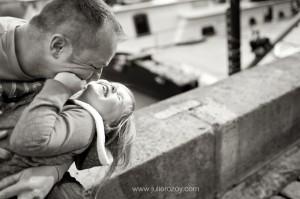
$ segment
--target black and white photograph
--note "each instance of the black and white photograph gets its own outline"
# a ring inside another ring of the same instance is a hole
[[[0,199],[300,199],[300,0],[0,0]]]

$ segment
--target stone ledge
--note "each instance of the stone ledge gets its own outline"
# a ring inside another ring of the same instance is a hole
[[[263,166],[299,139],[300,109],[300,60],[299,55],[283,59],[265,66],[258,67],[241,73],[209,87],[196,89],[161,102],[136,112],[138,134],[134,148],[132,166],[125,171],[116,175],[108,184],[101,189],[100,194],[101,198],[131,198],[202,198],[208,199],[222,193],[248,176],[256,172]],[[187,192],[153,191],[133,191],[132,187],[184,187],[188,186],[199,187],[199,190]]]
[[[113,199],[126,198],[130,199],[137,198],[174,198],[178,197],[191,198],[196,198],[213,193],[215,181],[215,137],[210,126],[188,113],[178,113],[167,118],[163,119],[156,119],[152,108],[148,108],[146,112],[140,112],[136,114],[137,122],[137,129],[140,129],[136,142],[133,155],[134,158],[132,167],[118,176],[106,185],[99,194],[100,198],[108,198]],[[152,190],[158,187],[199,187],[198,191],[179,193],[170,191],[162,192],[158,190]],[[136,192],[131,189],[140,187],[151,190]],[[168,108],[172,109],[172,105]],[[199,186],[199,181],[202,186]]]
[[[277,158],[274,159],[270,164],[266,165],[256,173],[234,188],[228,191],[221,199],[263,199],[267,198],[276,199],[288,199],[281,194],[280,195],[280,191],[291,182],[296,181],[300,173],[300,143],[298,143],[287,151],[282,154]]]

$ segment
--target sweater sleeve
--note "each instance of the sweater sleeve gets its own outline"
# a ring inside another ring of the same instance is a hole
[[[79,153],[86,149],[92,140],[95,130],[95,125],[92,116],[82,108],[74,106],[73,108],[63,109],[63,107],[71,94],[69,90],[61,83],[55,80],[47,80],[41,92],[36,96],[32,102],[24,111],[13,131],[10,137],[9,148],[14,152],[20,155],[35,157],[46,157],[58,155],[66,153],[73,152],[74,154]]]
[[[72,163],[73,162],[67,162],[61,165],[58,165],[54,166],[56,170],[57,174],[57,182],[58,182],[62,179],[64,175],[68,170],[70,167]],[[54,174],[53,176],[55,176]]]

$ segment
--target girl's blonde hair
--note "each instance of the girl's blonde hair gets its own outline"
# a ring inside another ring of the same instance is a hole
[[[101,184],[91,189],[91,194],[96,198],[101,188],[111,176],[113,174],[117,167],[119,167],[123,169],[128,166],[131,158],[131,150],[134,138],[135,138],[136,134],[135,124],[133,115],[136,105],[135,99],[133,94],[128,88],[124,86],[127,90],[131,98],[132,103],[128,105],[127,109],[124,111],[122,116],[116,121],[111,124],[104,124],[105,128],[106,140],[106,146],[111,152],[113,157],[113,161],[102,181]]]
[[[135,124],[134,121],[133,114],[136,105],[134,96],[130,90],[126,87],[131,98],[132,103],[128,105],[127,109],[125,110],[123,114],[118,121],[116,121],[111,124],[105,124],[106,142],[106,146],[111,152],[113,156],[113,162],[109,170],[106,175],[106,179],[110,177],[116,169],[118,167],[125,168],[129,163],[131,155],[131,147],[136,134]]]

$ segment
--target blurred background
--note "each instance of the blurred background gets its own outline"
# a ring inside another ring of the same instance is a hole
[[[241,70],[300,52],[299,28],[297,26],[299,19],[298,13],[300,5],[300,0],[190,0],[105,0],[112,8],[123,27],[128,37],[126,41],[120,43],[117,53],[109,67],[104,70],[103,77],[110,80],[123,82],[133,89],[137,98],[138,109],[167,98],[190,90],[197,87],[210,85],[223,79]],[[28,19],[41,10],[48,0],[0,0],[0,16],[10,16]]]

